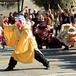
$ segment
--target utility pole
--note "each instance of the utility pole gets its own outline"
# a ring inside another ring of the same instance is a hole
[[[20,0],[18,0],[18,14],[20,10]]]
[[[24,0],[22,0],[21,10],[22,12],[23,8]]]
[[[48,3],[48,11],[50,8],[50,3]]]

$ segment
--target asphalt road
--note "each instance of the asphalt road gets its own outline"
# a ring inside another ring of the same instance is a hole
[[[14,69],[14,71],[6,71],[8,72],[3,71],[8,65],[9,60],[12,52],[13,52],[14,49],[10,48],[9,48],[2,50],[1,48],[0,51],[0,76],[76,76],[76,50],[74,49],[72,49],[64,51],[60,49],[45,49],[41,50],[42,52],[45,56],[50,62],[50,69],[49,70],[45,69],[45,68],[42,64],[35,60],[33,63],[29,64],[23,64],[18,62],[18,63]]]

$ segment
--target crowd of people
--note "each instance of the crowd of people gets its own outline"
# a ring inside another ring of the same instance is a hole
[[[75,26],[76,24],[76,20],[75,22],[76,16],[76,15],[71,8],[69,11],[69,9],[65,9],[63,10],[58,3],[58,6],[59,10],[53,13],[52,13],[51,9],[45,10],[47,11],[43,10],[39,10],[35,9],[34,10],[30,9],[27,7],[26,7],[21,11],[19,11],[19,13],[15,11],[16,12],[10,12],[8,18],[7,16],[3,16],[3,14],[0,15],[1,18],[2,16],[3,23],[7,24],[6,23],[9,25],[12,24],[12,25],[16,24],[18,28],[19,26],[17,25],[21,24],[22,24],[20,20],[19,19],[19,23],[17,23],[18,21],[18,19],[16,18],[18,14],[23,15],[25,19],[24,24],[28,24],[32,31],[34,36],[36,37],[36,40],[39,48],[42,48],[42,45],[46,45],[47,49],[49,45],[48,44],[50,43],[47,43],[50,37],[51,37],[52,40],[52,36],[57,38],[57,37],[59,34],[63,24],[68,24],[66,23],[73,25],[71,26]],[[1,22],[0,25],[2,25]],[[56,45],[54,44],[53,44],[51,45]],[[54,47],[55,48],[57,45]]]

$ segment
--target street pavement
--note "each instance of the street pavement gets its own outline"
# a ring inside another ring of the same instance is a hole
[[[29,64],[23,64],[19,62],[17,64],[13,71],[3,71],[8,65],[9,60],[14,49],[15,48],[11,48],[7,47],[4,49],[0,49],[0,76],[76,76],[76,50],[73,48],[69,50],[65,50],[65,51],[61,49],[41,49],[41,50],[44,55],[48,60],[49,62],[50,60],[50,68],[49,70],[45,69],[45,68],[42,64],[35,60],[33,63]]]

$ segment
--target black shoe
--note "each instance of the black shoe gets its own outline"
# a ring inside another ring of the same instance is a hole
[[[62,50],[70,50],[68,49],[70,48],[66,47]]]
[[[14,69],[12,68],[8,67],[3,71],[12,71]]]
[[[50,67],[49,62],[49,60],[46,65],[44,65],[46,68],[47,69],[51,68]]]

